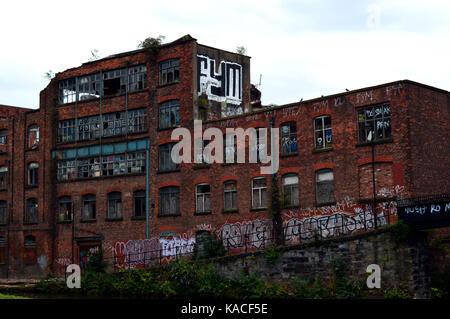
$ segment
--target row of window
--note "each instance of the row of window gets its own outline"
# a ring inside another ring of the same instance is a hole
[[[59,160],[57,163],[57,177],[58,181],[62,181],[75,179],[94,178],[105,176],[116,176],[120,175],[144,173],[145,171],[145,152],[132,152],[114,155],[104,155],[79,159],[63,160]]]
[[[67,142],[89,140],[99,138],[100,136],[105,137],[123,135],[130,133],[144,132],[146,129],[147,108],[143,108],[141,109],[136,109],[105,114],[79,118],[80,119],[70,119],[59,121],[58,128],[58,142]]]
[[[24,264],[35,264],[37,261],[36,244],[36,240],[35,236],[29,235],[24,238],[24,249],[23,260]],[[0,236],[0,264],[6,264],[6,242],[5,238]]]
[[[117,69],[63,80],[59,81],[59,103],[63,104],[92,99],[102,96],[111,96],[128,92],[135,92],[147,88],[147,69],[145,65],[132,66],[134,67]],[[169,59],[159,63],[159,84],[164,85],[179,82],[179,59]]]

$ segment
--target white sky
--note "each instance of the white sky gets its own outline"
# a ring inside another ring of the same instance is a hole
[[[200,43],[234,52],[237,46],[244,46],[251,57],[251,83],[257,84],[262,73],[262,104],[284,104],[327,95],[403,79],[409,79],[450,91],[450,0],[421,0],[301,0],[271,1],[267,0],[139,1],[96,1],[90,0],[52,1],[48,0],[30,1],[13,0],[1,2],[0,33],[0,104],[37,108],[39,104],[39,93],[49,82],[43,75],[49,70],[60,72],[88,61],[91,50],[96,49],[100,57],[136,49],[138,44],[147,37],[165,36],[164,42],[171,42],[189,33]]]

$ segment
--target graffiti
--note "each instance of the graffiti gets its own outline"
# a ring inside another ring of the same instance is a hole
[[[186,255],[192,253],[194,249],[195,243],[195,238],[191,238],[187,239],[175,237],[171,239],[159,238],[159,242],[161,249],[161,257],[173,257]]]
[[[282,115],[283,119],[285,117],[298,116],[300,112],[300,107],[298,106],[294,107],[290,107],[282,110]]]
[[[407,194],[405,186],[396,185],[389,188],[381,188],[381,189],[377,191],[377,195],[382,197],[393,198],[403,198],[407,196]]]
[[[373,91],[371,90],[372,91],[361,92],[357,93],[356,98],[356,103],[358,103],[359,104],[373,101]]]
[[[340,96],[335,98],[334,99],[334,104],[335,108],[337,106],[343,105],[345,100],[344,101],[344,96]]]
[[[229,117],[238,115],[242,115],[244,113],[242,107],[238,106],[237,107],[235,106],[229,105],[224,102],[223,101],[221,116],[224,117]]]
[[[355,215],[343,212],[335,213],[331,215],[309,217],[304,219],[293,218],[286,222],[285,229],[285,239],[287,242],[304,240],[309,240],[316,237],[321,238],[327,238],[345,234],[350,234],[355,231],[365,229],[369,229],[374,227],[374,218],[372,213],[365,211],[363,211]],[[387,224],[383,214],[383,213],[377,214],[377,221],[378,227]]]
[[[328,102],[328,100],[324,100],[324,101],[313,104],[313,110],[316,114],[318,112],[327,111],[329,109]]]
[[[270,243],[272,231],[272,223],[270,220],[262,219],[238,222],[231,224],[224,224],[221,228],[219,232],[225,248],[238,248],[249,247],[260,248]]]
[[[242,65],[233,62],[221,61],[216,73],[216,61],[208,56],[201,55],[197,55],[198,80],[198,94],[206,93],[208,99],[220,102],[226,102],[231,104],[240,105],[242,101]]]
[[[386,87],[386,96],[395,96],[400,95],[401,92],[403,88],[401,83],[396,84],[398,85],[394,85]]]
[[[61,258],[57,258],[55,261],[56,264],[61,266],[65,267],[71,264],[71,259],[67,257],[60,257]]]

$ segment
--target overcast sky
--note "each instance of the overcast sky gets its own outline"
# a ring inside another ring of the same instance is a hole
[[[261,77],[262,104],[283,104],[337,93],[398,80],[408,79],[450,91],[450,1],[442,0],[367,0],[301,0],[271,1],[267,0],[185,1],[174,0],[166,1],[114,1],[75,0],[69,1],[25,1],[16,0],[1,2],[0,35],[0,104],[39,108],[39,93],[49,82],[43,75],[49,70],[60,72],[88,61],[92,50],[96,49],[100,57],[136,49],[138,44],[147,37],[165,36],[164,42],[171,42],[189,33],[199,43],[234,52],[238,46],[244,46],[251,57],[251,83],[258,84]]]

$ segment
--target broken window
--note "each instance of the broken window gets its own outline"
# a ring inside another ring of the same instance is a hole
[[[82,196],[82,219],[85,220],[94,220],[96,217],[96,196],[93,194],[87,194]]]
[[[159,84],[162,85],[174,83],[179,81],[179,59],[171,59],[159,63]]]
[[[380,105],[371,106],[358,109],[358,138],[360,143],[362,143],[380,140],[391,137],[391,129],[390,106],[389,104],[378,104]]]
[[[67,119],[69,120],[65,120],[59,121],[58,126],[58,142],[70,142],[75,140],[75,120],[73,119]]]
[[[129,133],[133,133],[142,132],[146,130],[147,113],[147,109],[145,108],[143,109],[139,109],[129,110],[128,113],[128,131]]]
[[[125,154],[120,154],[122,155],[118,155],[104,156],[102,158],[102,176],[110,176],[126,174],[127,172],[127,164],[125,158]]]
[[[252,144],[252,140],[250,137],[250,152],[251,152],[256,155],[256,160],[259,161],[260,159],[261,152],[265,151],[266,147],[267,133],[264,139],[264,132],[265,128],[255,128],[256,134],[256,145]]]
[[[180,214],[179,203],[179,187],[175,186],[170,186],[168,187],[160,188],[159,193],[159,215],[163,216],[178,215]]]
[[[282,177],[284,204],[286,206],[295,206],[299,205],[299,197],[298,180],[298,176],[299,175],[291,173],[293,174],[287,174]]]
[[[335,199],[334,198],[334,180],[333,171],[330,169],[324,169],[316,172],[316,204],[321,205],[334,203]]]
[[[100,96],[100,88],[101,82],[100,73],[96,73],[94,74],[83,76],[78,78],[78,101],[82,101],[97,98],[101,97]]]
[[[7,202],[3,200],[1,200],[0,203],[0,223],[1,225],[6,224],[7,220]]]
[[[122,205],[121,200],[121,193],[119,192],[113,192],[108,194],[108,209],[107,214],[108,212],[107,218],[116,219],[121,218],[121,209]]]
[[[113,113],[105,114],[102,116],[103,136],[105,137],[119,135],[125,135],[126,133],[126,118],[125,120],[126,115],[125,112],[117,112]]]
[[[0,264],[5,264],[6,262],[6,242],[4,237],[0,237]]]
[[[24,263],[29,265],[31,264],[35,264],[37,261],[36,243],[36,239],[35,236],[26,236],[24,240],[24,260],[23,258]]]
[[[72,203],[71,198],[67,196],[64,196],[59,198],[59,214],[58,221],[62,222],[63,221],[72,221],[73,217],[72,207]]]
[[[256,209],[259,208],[266,208],[267,206],[267,193],[266,178],[262,177],[258,177],[260,178],[256,178],[252,179],[252,208]]]
[[[142,190],[140,190],[134,192],[134,216],[137,217],[145,217],[146,215],[146,202],[145,200],[146,196],[146,192]]]
[[[234,181],[228,181],[223,184],[224,189],[224,210],[227,211],[236,210],[237,208],[237,191],[236,182]]]
[[[28,165],[28,185],[31,186],[37,186],[38,184],[38,171],[39,165],[37,162],[33,162]]]
[[[167,128],[174,127],[178,125],[179,125],[179,101],[177,100],[170,100],[172,101],[167,101],[161,104],[160,103],[159,123],[159,127],[162,128]]]
[[[7,143],[8,130],[0,130],[0,145],[6,145]]]
[[[57,164],[57,177],[59,181],[70,180],[74,178],[76,178],[76,161],[74,160],[59,160]]]
[[[330,116],[319,116],[321,117],[317,117],[314,121],[315,141],[315,148],[317,149],[321,149],[331,147],[332,141],[331,118]]]
[[[6,189],[9,183],[8,182],[8,167],[4,166],[0,167],[0,189]]]
[[[37,223],[38,203],[37,199],[35,198],[31,198],[27,200],[27,208],[25,216],[25,223]]]
[[[196,188],[196,211],[197,213],[201,213],[210,212],[210,185],[208,184],[198,184]]]
[[[159,146],[159,171],[163,172],[164,171],[171,171],[179,169],[179,164],[175,163],[172,159],[172,158],[171,154],[173,146],[177,143],[168,143]]]
[[[28,147],[30,148],[36,148],[39,142],[39,128],[37,125],[33,125],[29,127],[28,132]]]
[[[124,67],[123,69],[119,69],[115,70],[107,71],[103,73],[103,95],[105,96],[112,95],[121,94],[125,93],[126,89],[127,79],[127,71]]]
[[[78,178],[84,178],[99,177],[100,175],[100,158],[98,157],[92,157],[94,158],[89,158],[79,159],[76,163],[78,175]]]
[[[59,81],[59,88],[58,92],[59,102],[61,104],[71,103],[76,101],[76,79],[74,78],[70,78],[72,79],[68,79]]]
[[[132,92],[141,90],[145,88],[146,86],[146,66],[144,65],[140,65],[138,66],[130,67],[128,70],[129,84],[128,82],[129,88],[129,92]]]
[[[78,140],[83,141],[81,140],[86,140],[95,139],[100,137],[100,117],[98,115],[94,116],[86,117],[78,119]]]
[[[281,126],[281,153],[283,154],[287,154],[296,153],[298,150],[297,144],[297,140],[296,123],[294,122],[289,122],[291,123],[286,123]]]
[[[146,153],[144,152],[135,152],[133,153],[128,153],[127,155],[127,159],[128,173],[144,173],[146,169],[146,165],[145,161]]]

